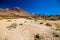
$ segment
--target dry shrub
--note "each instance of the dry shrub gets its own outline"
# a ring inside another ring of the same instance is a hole
[[[43,24],[43,22],[40,22],[40,24]]]
[[[23,25],[23,23],[18,24],[21,25]]]
[[[56,30],[60,30],[60,24],[56,23],[55,22]]]
[[[12,23],[11,25],[7,27],[8,29],[9,30],[13,28],[15,29],[17,25],[17,23]]]
[[[39,32],[37,35],[36,33],[34,40],[41,40],[41,34]]]
[[[53,26],[49,23],[44,24],[47,26]]]

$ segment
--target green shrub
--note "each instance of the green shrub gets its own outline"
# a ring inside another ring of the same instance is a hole
[[[9,26],[7,27],[8,29],[9,30],[13,28],[15,29],[17,27],[17,23],[13,22],[15,23],[13,23]]]
[[[41,34],[39,32],[37,35],[36,33],[34,40],[41,40]]]

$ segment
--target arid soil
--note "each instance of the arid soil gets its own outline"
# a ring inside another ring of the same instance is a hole
[[[57,29],[57,26],[60,26],[60,21],[60,20],[53,21],[45,20],[32,20],[24,18],[19,18],[21,19],[6,19],[0,20],[0,40],[60,40],[60,28],[59,30],[60,27]],[[38,33],[40,35],[40,39],[36,37],[35,37]],[[12,25],[13,25],[13,26],[12,27]]]

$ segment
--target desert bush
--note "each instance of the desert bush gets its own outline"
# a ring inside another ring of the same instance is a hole
[[[53,26],[49,23],[44,24],[47,26]]]
[[[37,19],[33,20],[36,21],[37,21]]]
[[[60,30],[60,24],[55,24],[56,26],[56,30]]]
[[[59,37],[59,35],[58,34],[54,32],[53,35],[55,37]]]
[[[11,25],[7,27],[9,31],[11,28],[16,28],[17,24],[18,23],[12,23]]]
[[[37,35],[36,33],[34,40],[41,40],[41,34],[39,32]]]
[[[40,22],[40,24],[43,24],[43,22]]]
[[[56,30],[60,30],[60,27],[57,27]]]
[[[23,23],[18,24],[21,25],[23,25]]]

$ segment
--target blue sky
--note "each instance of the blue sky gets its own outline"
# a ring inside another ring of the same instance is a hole
[[[13,8],[17,6],[27,11],[28,12],[32,13],[39,14],[52,15],[57,15],[55,14],[60,15],[60,0],[0,0],[0,8]]]

